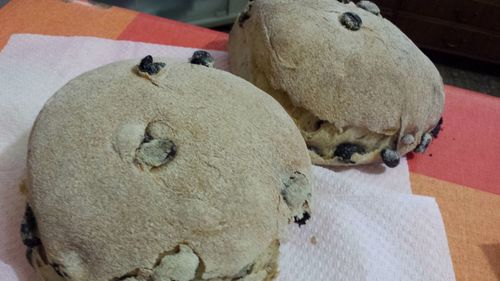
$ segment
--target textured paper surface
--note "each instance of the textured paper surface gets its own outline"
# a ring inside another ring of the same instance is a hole
[[[290,238],[283,244],[280,265],[281,271],[280,280],[454,280],[453,272],[445,233],[438,207],[432,198],[411,195],[407,162],[403,161],[396,169],[387,169],[382,166],[367,167],[360,169],[343,169],[336,172],[316,167],[315,213],[310,223],[300,229],[294,225],[290,225]],[[32,35],[14,35],[0,54],[0,248],[0,281],[35,280],[33,273],[24,256],[24,249],[19,236],[19,225],[24,209],[24,200],[17,186],[24,175],[27,138],[33,122],[46,100],[69,80],[86,71],[117,60],[139,58],[148,55],[189,59],[195,49],[83,37],[63,37]],[[213,51],[217,68],[227,69],[227,53]]]
[[[317,182],[313,195],[316,211],[311,222],[298,231],[292,227],[290,240],[282,245],[281,273],[279,280],[347,280],[351,281],[372,280],[426,280],[430,281],[455,280],[443,224],[437,204],[433,198],[388,191],[384,188],[372,184],[370,177],[352,177],[330,171],[316,166],[314,172]],[[380,174],[389,182],[394,180],[395,175]]]

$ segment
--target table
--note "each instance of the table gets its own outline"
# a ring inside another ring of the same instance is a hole
[[[424,154],[408,155],[413,193],[435,197],[440,207],[445,224],[456,275],[458,281],[487,281],[500,280],[500,124],[500,99],[474,92],[450,86],[445,86],[446,98],[443,131]],[[227,34],[120,8],[93,4],[86,1],[54,0],[13,0],[0,10],[0,51],[5,45],[11,35],[17,33],[29,33],[51,35],[78,36],[92,36],[111,39],[136,41],[225,51],[228,38]]]

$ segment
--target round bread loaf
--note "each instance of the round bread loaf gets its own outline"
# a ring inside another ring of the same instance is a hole
[[[278,103],[248,82],[229,73],[208,67],[212,63],[203,57],[193,58],[190,63],[175,63],[161,59],[157,62],[150,55],[141,61],[125,61],[114,63],[86,73],[69,82],[48,101],[39,115],[30,136],[28,159],[28,206],[22,232],[30,260],[43,280],[100,281],[120,280],[135,281],[242,280],[272,280],[277,274],[278,247],[286,224],[292,221],[301,224],[309,217],[311,195],[310,172],[311,165],[306,146],[292,120]]]
[[[231,71],[258,86],[279,101],[296,122],[309,148],[313,163],[334,166],[376,163],[382,161],[390,167],[397,166],[400,156],[412,150],[423,151],[432,139],[430,132],[437,126],[443,110],[444,96],[442,79],[434,65],[400,30],[387,20],[380,16],[378,6],[368,1],[361,1],[356,5],[348,1],[322,0],[251,0],[247,8],[239,17],[230,34],[229,49]]]

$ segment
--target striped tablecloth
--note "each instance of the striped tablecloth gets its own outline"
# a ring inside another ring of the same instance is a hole
[[[456,275],[458,281],[487,281],[500,280],[500,99],[474,92],[446,85],[446,100],[443,131],[424,154],[408,155],[413,193],[436,197],[444,219]],[[84,1],[40,0],[12,0],[0,10],[0,50],[4,47],[11,35],[17,33],[26,33],[69,36],[92,36],[120,40],[136,41],[217,50],[225,50],[228,38],[227,34],[124,9],[90,4]]]

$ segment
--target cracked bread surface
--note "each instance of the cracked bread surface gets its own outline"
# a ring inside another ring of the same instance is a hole
[[[430,131],[437,125],[442,113],[444,104],[444,93],[442,80],[434,65],[398,28],[382,17],[350,3],[326,0],[261,0],[250,2],[244,14],[244,23],[234,24],[229,41],[230,70],[234,73],[246,79],[277,99],[294,119],[309,147],[313,163],[323,165],[334,166],[368,164],[382,161],[381,152],[385,149],[390,149],[403,155],[417,147],[426,133]],[[336,147],[346,143],[361,146],[365,152],[352,154],[352,159],[345,159],[335,156]],[[352,30],[343,25],[341,19],[344,14],[353,15],[362,21],[359,29]],[[412,136],[415,141],[408,143],[400,140],[406,136],[407,141]]]
[[[29,204],[37,221],[37,234],[43,244],[33,249],[32,261],[43,281],[61,281],[170,280],[176,273],[191,278],[195,268],[195,280],[272,280],[277,274],[277,262],[280,240],[285,234],[285,225],[310,211],[311,189],[310,160],[305,143],[293,121],[276,101],[246,81],[226,72],[203,66],[157,59],[167,65],[153,75],[137,73],[138,60],[117,62],[83,74],[68,83],[47,102],[36,120],[29,140],[27,190]],[[175,263],[178,258],[166,258],[180,252],[189,264],[182,273],[172,271],[168,260]],[[293,203],[287,203],[283,195],[290,191]],[[289,181],[298,172],[302,180]],[[301,203],[296,196],[303,196]]]

